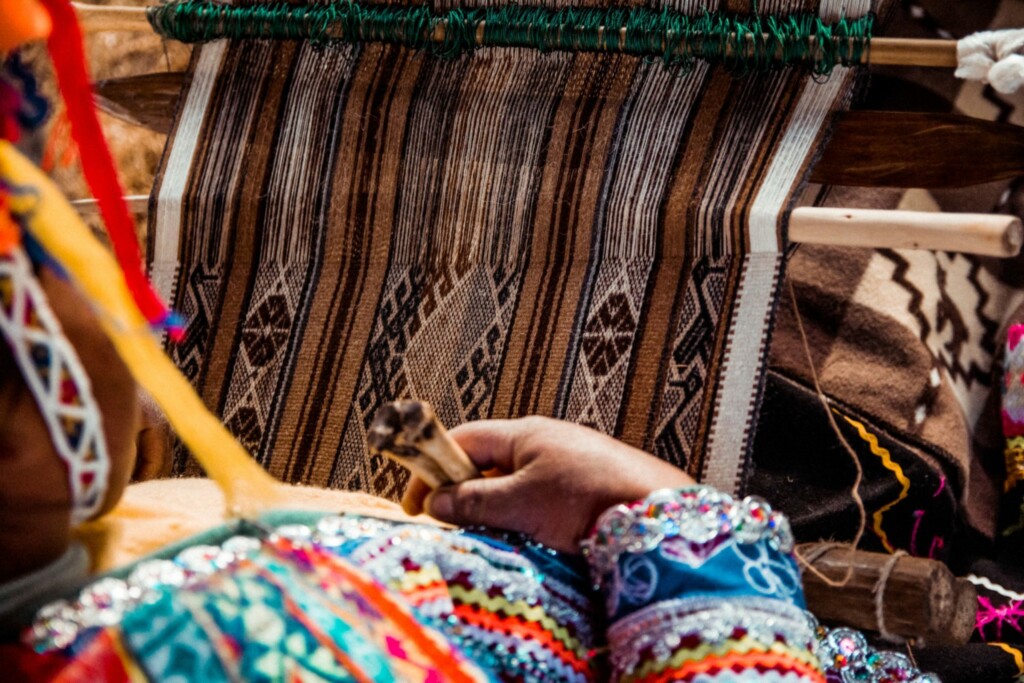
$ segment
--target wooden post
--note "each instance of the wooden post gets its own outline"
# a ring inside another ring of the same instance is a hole
[[[893,38],[872,38],[867,52],[862,62],[874,65],[887,65],[953,68],[958,67],[957,40],[949,40]]]
[[[882,591],[883,618],[888,633],[908,638],[916,638],[930,644],[965,644],[973,631],[977,602],[976,590],[967,580],[955,578],[945,565],[937,561],[906,556],[896,558]],[[809,610],[825,624],[840,624],[863,630],[879,631],[876,613],[876,587],[888,564],[895,560],[891,555],[851,550],[844,547],[835,547],[824,552],[811,566],[833,581],[841,581],[852,566],[850,580],[842,587],[831,586],[809,570],[803,572],[804,589]],[[798,547],[798,553],[812,557],[820,544],[805,544]]]

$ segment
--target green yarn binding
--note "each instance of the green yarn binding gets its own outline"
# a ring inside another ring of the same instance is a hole
[[[698,59],[723,65],[735,73],[763,71],[794,63],[809,66],[815,74],[828,75],[836,65],[858,65],[871,37],[874,16],[828,24],[811,13],[784,16],[740,15],[705,12],[696,16],[647,8],[550,8],[511,4],[499,7],[455,9],[436,14],[427,7],[384,4],[365,5],[347,0],[305,5],[274,3],[249,6],[232,6],[206,0],[178,0],[150,9],[147,15],[156,33],[190,44],[218,39],[304,40],[322,46],[344,43],[381,42],[399,44],[445,57],[454,57],[484,46],[533,48],[542,51],[596,52],[607,51],[661,58],[667,65],[688,68]],[[434,40],[439,26],[443,26],[443,40]],[[477,41],[479,23],[483,22],[482,42]]]

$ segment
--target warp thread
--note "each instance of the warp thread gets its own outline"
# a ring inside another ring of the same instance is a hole
[[[769,15],[741,15],[708,11],[695,15],[645,7],[572,7],[554,8],[513,4],[496,7],[457,8],[438,13],[424,5],[361,4],[349,0],[296,6],[278,2],[238,7],[205,0],[179,0],[151,8],[146,14],[155,31],[163,36],[190,43],[222,39],[306,40],[319,47],[345,43],[381,42],[399,44],[443,57],[456,57],[484,46],[534,48],[541,51],[612,52],[661,58],[667,66],[690,67],[697,59],[720,64],[737,73],[772,70],[791,64],[805,64],[817,75],[829,75],[835,66],[859,64],[870,42],[874,15],[828,23],[815,14]]]
[[[978,32],[959,40],[957,44],[958,66],[955,75],[960,78],[979,81],[990,84],[1000,94],[1013,94],[1024,84],[1024,29],[1003,30]]]

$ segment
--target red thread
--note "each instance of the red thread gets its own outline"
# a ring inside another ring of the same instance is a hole
[[[20,231],[9,211],[9,200],[7,195],[0,189],[0,254],[7,254],[16,246],[20,243]]]
[[[929,550],[928,557],[930,559],[934,559],[938,551],[944,547],[944,539],[940,536],[936,536],[933,540]]]
[[[1016,324],[1011,326],[1008,332],[1008,342],[1010,351],[1015,350],[1021,339],[1024,335],[1024,324]]]
[[[170,312],[153,289],[143,270],[141,253],[135,234],[134,223],[123,198],[124,194],[116,169],[97,116],[83,48],[82,37],[75,13],[68,0],[41,0],[52,18],[53,30],[47,43],[66,107],[72,135],[79,150],[83,174],[95,197],[129,289],[142,314],[151,324],[166,325],[171,317]],[[172,330],[172,337],[180,337],[181,330]]]
[[[17,118],[18,111],[21,105],[19,93],[12,87],[0,80],[0,139],[16,142],[20,139],[20,129]]]
[[[909,547],[910,554],[916,556],[917,554],[916,546],[917,540],[917,534],[923,518],[925,514],[925,510],[916,510],[912,515],[916,518],[911,533]]]

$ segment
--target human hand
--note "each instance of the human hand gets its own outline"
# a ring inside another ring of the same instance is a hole
[[[403,500],[403,508],[412,515],[425,511],[438,519],[463,526],[477,525],[522,532],[558,551],[577,552],[580,540],[589,532],[600,513],[612,505],[641,499],[655,489],[688,486],[695,481],[681,470],[646,453],[589,428],[549,418],[529,417],[515,420],[484,420],[463,424],[449,432],[486,476],[431,491],[422,481],[413,477]]]

